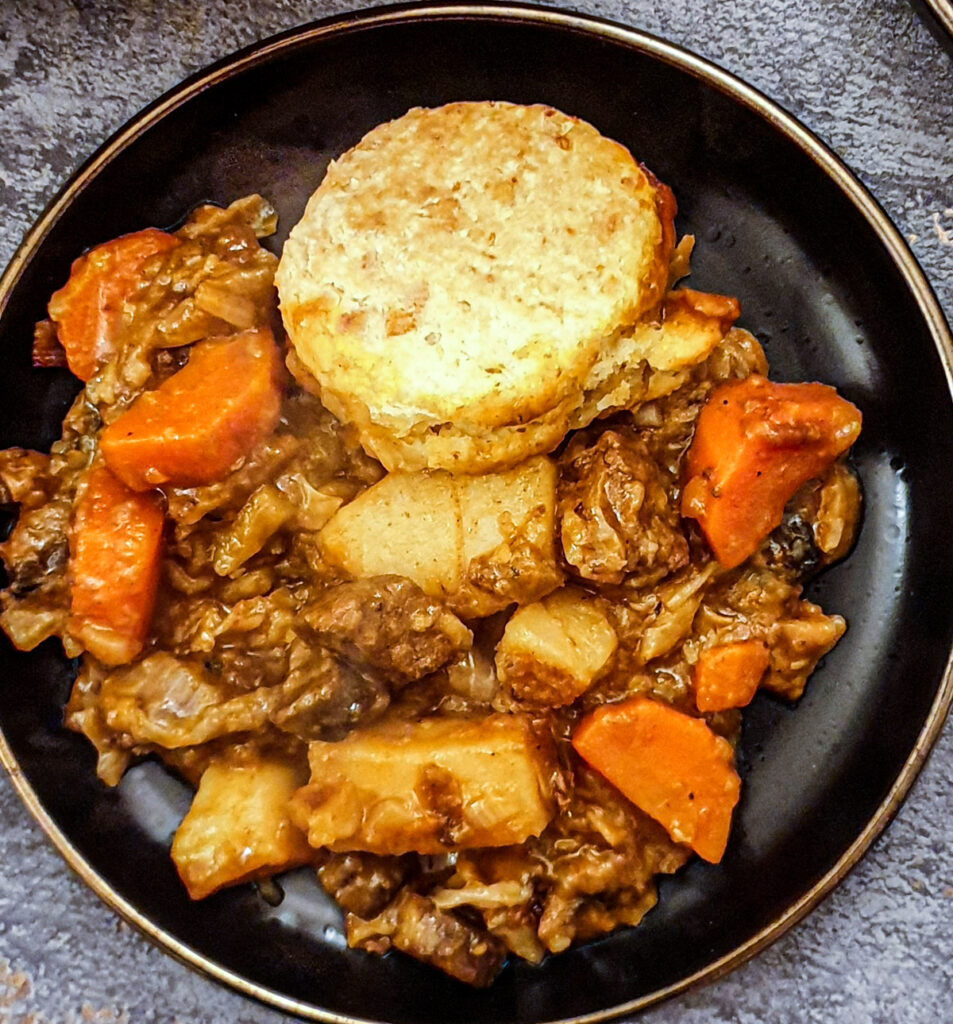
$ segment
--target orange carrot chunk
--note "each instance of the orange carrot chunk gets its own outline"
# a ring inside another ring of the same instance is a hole
[[[694,668],[694,680],[696,704],[700,712],[713,712],[745,706],[752,700],[769,661],[769,653],[766,644],[759,640],[748,640],[713,646],[702,651]]]
[[[681,515],[696,518],[718,562],[727,569],[737,566],[757,550],[763,539],[781,522],[785,504],[804,483],[820,475],[837,457],[847,450],[860,433],[861,415],[855,406],[838,396],[833,388],[817,383],[777,384],[757,375],[724,383],[715,388],[698,417],[694,437],[686,457],[686,473],[681,504]]]
[[[704,721],[647,698],[636,697],[621,703],[601,706],[583,718],[571,740],[577,752],[639,808],[663,825],[674,841],[687,844],[704,859],[713,863],[721,860],[728,840],[732,811],[739,798],[740,781],[733,765],[733,749],[726,740],[712,732]]]
[[[278,419],[281,398],[280,355],[269,329],[260,327],[234,336],[207,340],[193,346],[188,364],[153,390],[143,394],[100,434],[100,447],[109,468],[129,487],[140,492],[165,484],[188,487],[213,483],[224,478],[233,466],[272,431]]]
[[[69,535],[69,578],[71,605],[68,630],[87,650],[106,665],[114,666],[131,662],[141,651],[151,620],[159,578],[163,516],[158,494],[142,494],[131,491],[106,468],[100,465],[89,470],[80,485]]]
[[[58,340],[64,350],[68,367],[80,379],[87,381],[114,355],[122,322],[123,304],[143,281],[142,270],[147,260],[176,246],[179,239],[155,228],[147,228],[115,239],[95,247],[73,262],[68,282],[51,297],[48,307],[50,319],[55,323]]]

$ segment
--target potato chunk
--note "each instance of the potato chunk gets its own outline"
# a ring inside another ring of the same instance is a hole
[[[607,617],[596,601],[577,588],[563,587],[539,601],[519,608],[509,620],[496,651],[496,667],[499,678],[517,700],[538,707],[556,707],[572,703],[607,669],[617,646],[617,636]]]
[[[281,760],[265,760],[251,765],[211,764],[203,774],[192,804],[176,833],[171,852],[176,868],[192,899],[201,899],[223,887],[284,871],[312,860],[313,852],[304,835],[288,818],[288,802],[303,780],[297,767]]]
[[[400,575],[410,578],[431,596],[442,597],[454,590],[461,576],[460,527],[451,477],[446,472],[412,474],[391,473],[336,512],[318,538],[325,559],[354,577],[363,578],[381,575]]]
[[[559,585],[562,579],[556,564],[554,536],[556,469],[549,459],[539,456],[505,472],[473,476],[456,476],[446,472],[390,473],[337,512],[321,532],[319,540],[324,559],[354,577],[394,574],[409,577],[428,595],[443,598],[454,611],[465,617],[482,617],[510,605],[536,600]]]
[[[662,313],[657,322],[644,321],[636,327],[634,337],[637,342],[636,352],[643,353],[653,370],[678,371],[701,362],[725,336],[740,314],[740,307],[736,298],[700,292],[687,288],[680,288],[667,294],[662,307]]]
[[[292,819],[307,832],[311,845],[339,851],[357,850],[394,855],[413,851],[431,855],[464,848],[514,845],[541,833],[555,812],[551,785],[556,763],[552,749],[535,734],[528,719],[520,715],[496,714],[479,720],[444,718],[389,722],[357,731],[338,743],[315,742],[310,745],[311,782],[291,800]]]

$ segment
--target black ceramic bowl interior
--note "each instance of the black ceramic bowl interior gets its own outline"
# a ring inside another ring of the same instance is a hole
[[[916,773],[950,702],[953,489],[941,485],[953,460],[950,338],[928,287],[898,235],[863,189],[823,146],[769,102],[724,73],[670,45],[616,26],[535,7],[387,8],[310,27],[270,41],[197,76],[138,116],[82,170],[29,235],[2,282],[0,445],[49,446],[76,386],[66,371],[34,370],[29,363],[32,326],[78,253],[94,243],[146,225],[173,226],[201,200],[223,203],[255,190],[271,198],[281,214],[276,252],[331,158],[353,144],[372,126],[416,106],[469,98],[548,103],[589,121],[626,145],[677,194],[679,230],[698,237],[690,285],[741,297],[743,324],[764,343],[775,379],[829,381],[864,411],[864,430],[853,457],[864,487],[865,521],[854,554],[811,586],[808,595],[849,620],[848,634],[816,673],[796,708],[759,696],[746,715],[740,751],[744,788],[727,854],[717,867],[697,861],[661,884],[660,904],[642,924],[551,958],[538,968],[511,963],[488,991],[472,991],[401,955],[378,958],[345,949],[338,917],[306,870],[284,878],[285,900],[273,909],[246,885],[193,905],[178,882],[168,854],[169,839],[190,798],[157,764],[140,764],[112,791],[97,782],[91,746],[59,727],[73,667],[52,643],[29,655],[0,649],[2,753],[21,794],[73,866],[105,899],[181,958],[277,1006],[320,1019],[480,1024],[598,1018],[638,1007],[733,965],[777,935],[832,887],[889,819]]]

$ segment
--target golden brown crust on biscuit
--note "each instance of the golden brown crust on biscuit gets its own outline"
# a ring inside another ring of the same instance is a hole
[[[687,381],[690,369],[703,361],[732,330],[741,308],[735,298],[682,288],[669,292],[658,309],[608,342],[582,387],[569,391],[557,405],[530,421],[465,434],[453,424],[418,423],[400,435],[373,422],[361,404],[341,402],[335,394],[324,391],[292,350],[287,361],[291,372],[303,387],[322,398],[332,413],[356,427],[366,450],[388,467],[412,471],[435,468],[470,474],[502,470],[523,460],[528,453],[541,454],[554,450],[567,434],[613,412],[666,395]]]
[[[451,104],[434,110],[420,108],[375,129],[331,166],[286,245],[277,277],[283,318],[299,357],[317,380],[323,400],[334,413],[356,424],[366,447],[390,468],[428,466],[470,472],[511,463],[555,446],[595,385],[623,370],[625,331],[658,306],[666,287],[674,236],[674,198],[618,144],[599,134],[592,126],[547,107],[484,102]]]

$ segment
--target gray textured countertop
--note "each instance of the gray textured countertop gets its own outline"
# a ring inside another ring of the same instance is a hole
[[[910,241],[948,314],[953,319],[953,63],[902,0],[590,0],[571,6],[651,31],[709,58],[762,90],[812,128],[858,173]],[[895,821],[835,894],[765,953],[725,978],[649,1011],[640,1019],[657,1024],[824,1022],[914,1024],[953,1019],[953,731],[949,726]],[[230,0],[0,0],[0,212],[5,229],[0,242],[0,265],[8,262],[19,239],[73,168],[127,118],[186,74],[265,35],[356,6],[334,0]],[[285,1017],[223,988],[175,962],[124,924],[73,876],[20,803],[5,776],[0,779],[0,1024],[48,1024],[84,1021],[276,1024]]]

